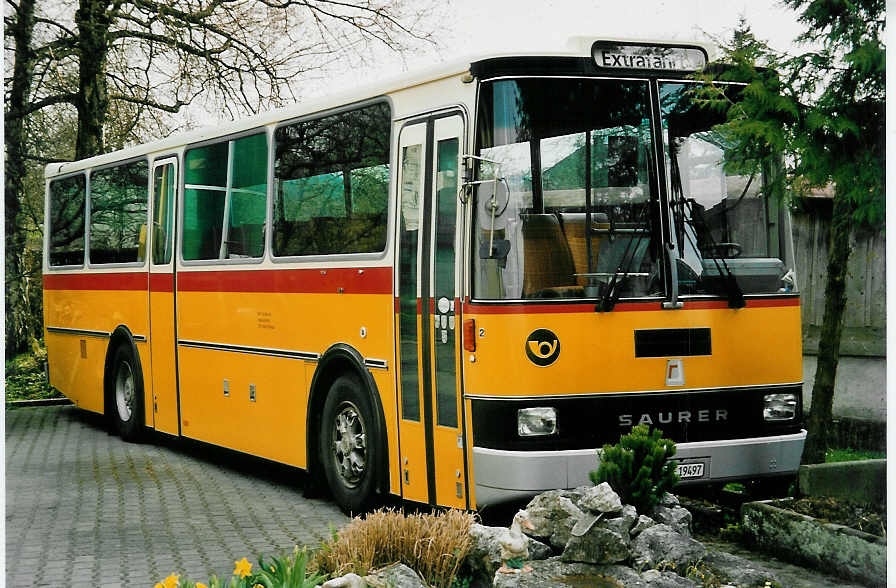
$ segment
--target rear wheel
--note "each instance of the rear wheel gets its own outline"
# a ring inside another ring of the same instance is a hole
[[[143,405],[143,385],[142,378],[137,361],[129,345],[124,344],[118,347],[113,358],[111,374],[111,415],[117,432],[124,440],[134,442],[139,440],[143,429],[144,410]]]
[[[324,404],[319,435],[319,448],[321,464],[335,501],[348,513],[359,513],[369,507],[373,498],[375,485],[375,465],[379,456],[379,444],[374,432],[373,421],[374,416],[369,396],[355,377],[350,375],[343,375],[336,379],[331,386]]]

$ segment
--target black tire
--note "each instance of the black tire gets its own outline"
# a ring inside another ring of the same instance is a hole
[[[380,445],[375,433],[374,413],[368,393],[354,375],[342,375],[334,381],[329,390],[323,408],[319,433],[319,458],[329,487],[336,503],[349,515],[358,514],[367,510],[372,504],[375,492],[376,468],[379,459]]]
[[[137,442],[141,440],[143,432],[144,408],[142,371],[130,345],[126,343],[118,346],[115,352],[111,366],[109,388],[110,395],[109,402],[109,415],[112,420],[114,428],[124,441]]]

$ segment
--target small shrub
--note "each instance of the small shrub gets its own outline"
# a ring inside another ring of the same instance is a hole
[[[681,575],[693,581],[704,588],[719,588],[724,585],[728,585],[716,572],[703,561],[697,561],[686,566]]]
[[[5,362],[5,396],[7,401],[24,400],[32,400],[61,397],[61,394],[49,385],[44,369],[44,365],[46,361],[46,350],[35,341],[32,351],[20,354]]]
[[[470,549],[471,541],[469,530],[474,521],[474,515],[456,510],[451,510],[438,514],[417,514],[406,516],[401,513],[387,510],[380,510],[369,514],[365,519],[357,518],[339,532],[338,538],[327,542],[316,552],[312,564],[318,572],[338,576],[352,572],[362,576],[379,567],[397,562],[401,562],[419,572],[429,584],[442,588],[449,588]]]
[[[649,513],[666,492],[672,489],[679,481],[674,462],[669,460],[676,452],[675,444],[670,440],[662,438],[662,431],[656,428],[651,433],[647,425],[638,425],[632,429],[631,433],[621,437],[619,443],[613,446],[605,445],[600,452],[600,464],[598,470],[590,472],[589,476],[594,484],[607,482],[620,497],[624,503],[634,505],[639,512]]]

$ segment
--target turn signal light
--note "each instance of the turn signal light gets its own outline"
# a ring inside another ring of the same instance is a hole
[[[463,322],[463,344],[464,350],[471,352],[476,352],[475,327],[475,323],[474,319],[465,319]]]

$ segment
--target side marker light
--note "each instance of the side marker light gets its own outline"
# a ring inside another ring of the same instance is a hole
[[[476,352],[476,341],[475,336],[476,332],[475,327],[475,319],[465,319],[463,322],[463,344],[464,350],[471,352]]]

